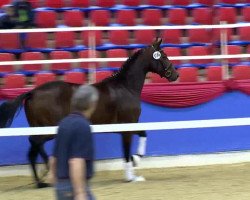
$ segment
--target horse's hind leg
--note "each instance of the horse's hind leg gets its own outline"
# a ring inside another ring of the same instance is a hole
[[[28,155],[29,162],[30,162],[34,177],[37,187],[40,188],[48,187],[49,185],[50,184],[44,183],[42,182],[39,177],[37,172],[36,163],[41,146],[43,146],[43,143],[40,143],[36,142],[32,136],[30,136],[29,139],[29,141],[31,145],[29,150]]]
[[[139,137],[139,141],[138,145],[137,154],[132,155],[132,159],[131,157],[134,166],[138,166],[141,159],[144,155],[145,155],[146,151],[147,135],[145,131],[141,131],[137,133]]]
[[[42,177],[46,176],[49,171],[49,158],[47,154],[44,149],[44,144],[41,144],[39,148],[39,153],[43,160],[46,167],[46,171],[44,173]]]
[[[44,161],[44,163],[46,164],[47,170],[48,168],[48,161],[49,159],[47,154],[44,149],[44,144],[42,144],[41,146],[40,144],[39,153],[40,155]]]
[[[142,181],[146,180],[142,177],[137,177],[135,174],[135,172],[133,164],[131,160],[131,154],[130,152],[131,150],[132,136],[134,136],[130,133],[123,133],[122,136],[123,145],[123,149],[125,161],[125,177],[126,181],[130,182],[133,181]]]

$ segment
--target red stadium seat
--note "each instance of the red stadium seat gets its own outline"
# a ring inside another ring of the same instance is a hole
[[[72,0],[68,2],[71,2],[71,5],[72,7],[81,8],[89,7],[91,4],[90,5],[90,0]]]
[[[21,74],[7,74],[4,79],[4,87],[5,89],[20,88],[24,88],[26,83],[25,76]]]
[[[118,10],[116,14],[116,23],[129,26],[134,26],[136,23],[136,14],[135,10]]]
[[[249,66],[241,65],[236,65],[238,66],[234,66],[232,69],[232,74],[234,79],[239,80],[250,79],[250,68]]]
[[[248,45],[247,48],[246,52],[247,51],[246,53],[250,54],[250,45]]]
[[[91,50],[84,50],[79,52],[79,57],[82,58],[87,58],[91,57],[100,58],[100,53],[98,51],[92,50],[92,53],[91,51],[90,53]],[[99,62],[82,62],[81,64],[80,62],[80,67],[84,69],[89,69],[91,67],[97,68],[101,65],[100,64]],[[94,54],[93,55],[93,56],[90,55]]]
[[[38,11],[40,12],[36,12],[35,19],[35,24],[40,28],[52,28],[56,27],[56,13],[53,11]]]
[[[111,50],[107,50],[106,53],[106,57],[109,58],[125,57],[127,58],[128,56],[128,52],[126,50],[122,49],[109,49]],[[121,67],[124,62],[108,62],[107,65],[109,67]]]
[[[47,33],[41,32],[36,32],[32,33],[27,33],[25,41],[25,47],[28,48],[47,48]]]
[[[149,76],[148,74],[151,83],[169,83],[169,82],[166,78],[162,77],[161,78],[158,74],[154,73],[149,73]]]
[[[7,50],[16,49],[20,49],[20,43],[19,34],[17,33],[0,33],[0,49],[9,49]]]
[[[110,42],[117,45],[127,45],[129,43],[128,40],[129,36],[129,32],[126,30],[111,30],[109,33]]]
[[[82,27],[84,24],[84,16],[82,12],[78,10],[72,10],[64,12],[64,24],[71,27]]]
[[[209,30],[207,29],[188,29],[189,42],[192,43],[210,43],[211,41],[211,34]]]
[[[187,49],[187,55],[190,56],[202,56],[211,54],[209,52],[209,48],[205,46],[193,46]],[[196,59],[195,60],[191,60],[190,62],[196,64],[206,64],[212,62],[210,59],[199,59],[201,60]]]
[[[228,48],[228,52],[229,56],[231,54],[241,54],[242,52],[242,48],[241,46],[233,45],[229,45],[227,46]],[[241,61],[241,59],[239,58],[231,58],[227,60],[230,62],[228,63],[237,63]]]
[[[121,4],[129,6],[139,6],[141,4],[141,0],[122,0],[121,3]]]
[[[48,82],[55,81],[56,78],[54,74],[52,73],[37,73],[36,75],[35,73],[34,80],[34,85],[37,86],[44,84]]]
[[[39,52],[25,52],[21,54],[21,60],[25,61],[30,60],[43,60],[44,58],[43,54]],[[22,68],[23,70],[28,71],[32,71],[34,72],[41,71],[43,67],[42,68],[42,64],[32,64],[30,65],[23,65]]]
[[[185,6],[190,4],[192,2],[189,0],[171,0],[170,3],[170,5],[180,5]]]
[[[216,4],[216,1],[214,0],[196,0],[197,3],[203,4],[208,6],[212,6]]]
[[[15,59],[14,60],[14,55],[9,53],[0,53],[0,62],[3,61],[14,61]],[[14,71],[14,69],[12,65],[1,65],[0,68],[0,73],[9,73]]]
[[[179,81],[182,82],[197,82],[198,80],[198,68],[192,67],[183,67],[185,68],[180,68],[178,69],[179,77]]]
[[[61,8],[64,7],[64,1],[62,0],[45,0],[44,3],[45,3],[45,7],[57,8]]]
[[[41,2],[36,0],[29,0],[29,1],[31,4],[33,9],[36,8],[42,7]]]
[[[180,25],[184,25],[186,24],[187,14],[187,10],[183,8],[173,8],[168,11],[168,17],[169,21],[167,21],[171,24]]]
[[[156,36],[155,30],[136,30],[134,34],[135,34],[135,43],[141,44],[145,44],[147,45],[151,44],[154,40]]]
[[[202,8],[196,8],[192,10],[192,15],[194,24],[195,23],[197,23],[202,25],[211,24],[213,23],[213,17],[211,17],[212,15],[212,9],[210,8],[204,7]]]
[[[102,32],[98,30],[96,31],[83,31],[81,34],[81,40],[83,41],[83,45],[88,46],[89,46],[89,38],[92,37],[93,37],[93,39],[95,43],[96,46],[100,46],[102,43]]]
[[[250,22],[250,6],[246,6],[241,9],[242,20],[246,22]]]
[[[163,50],[168,57],[175,56],[182,56],[181,51],[181,49],[177,47],[166,47],[164,48],[163,49]],[[181,61],[179,60],[171,60],[171,61],[174,65],[178,65],[181,64]]]
[[[55,47],[58,48],[62,48],[73,47],[75,46],[74,41],[75,37],[75,33],[70,31],[66,31],[68,32],[57,32],[53,33],[55,34]]]
[[[211,33],[212,35],[212,41],[214,42],[218,42],[220,41],[221,33],[222,29],[212,29]],[[232,40],[233,32],[234,31],[230,28],[226,29],[224,29],[226,32],[227,36],[227,40]]]
[[[97,71],[95,74],[96,83],[97,82],[99,82],[111,76],[112,74],[112,72],[110,71]]]
[[[207,81],[221,81],[222,79],[222,67],[220,66],[208,66],[210,67],[206,67],[206,75]]]
[[[142,20],[144,25],[150,25],[152,26],[161,25],[161,22],[162,14],[160,9],[146,9],[142,11]]]
[[[12,0],[1,0],[0,3],[0,7],[4,6],[5,5],[13,3],[12,2]]]
[[[182,31],[183,30],[177,29],[171,29],[167,30],[163,30],[162,35],[163,42],[166,43],[179,44],[181,43]]]
[[[90,12],[90,19],[92,23],[96,26],[108,26],[110,24],[110,20],[111,16],[109,11],[107,10],[94,10]]]
[[[68,71],[70,72],[66,72],[64,76],[64,81],[67,82],[77,84],[84,84],[86,81],[86,75],[84,73],[80,72]]]
[[[250,41],[250,33],[249,35],[250,31],[250,27],[240,27],[236,30],[238,31],[239,39],[245,41]]]
[[[146,4],[150,5],[159,6],[164,6],[165,4],[165,0],[147,0],[146,3]]]
[[[235,4],[239,2],[238,0],[219,0],[219,3],[234,4]]]
[[[236,19],[237,15],[236,10],[234,7],[221,7],[217,8],[216,12],[216,16],[215,16],[217,24],[218,23],[221,23],[219,22],[224,21],[228,23],[228,24],[232,24],[236,23]]]
[[[97,6],[104,7],[113,7],[115,4],[116,6],[116,4],[115,0],[96,0]]]
[[[52,59],[71,59],[73,58],[71,53],[67,51],[54,51],[50,53],[51,60]],[[50,69],[53,70],[67,70],[71,69],[71,64],[69,63],[54,63],[53,65],[52,63]]]

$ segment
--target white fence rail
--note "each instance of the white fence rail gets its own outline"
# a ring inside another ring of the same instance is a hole
[[[230,28],[234,28],[245,27],[250,26],[250,23],[239,23],[237,24],[210,25],[188,25],[164,26],[139,26],[141,25],[135,26],[99,26],[79,27],[75,27],[55,28],[46,28],[26,29],[18,29],[4,30],[0,30],[0,33],[22,33],[43,32],[52,32],[73,31],[83,31],[102,30],[106,31],[115,30],[161,30],[182,29],[217,29]]]
[[[250,118],[230,118],[228,119],[220,119],[198,120],[178,121],[160,122],[138,123],[116,124],[94,125],[92,125],[92,131],[95,133],[121,132],[130,131],[130,132],[134,131],[151,130],[169,130],[184,129],[207,128],[221,127],[244,126],[250,126]],[[57,128],[56,126],[52,127],[41,127],[19,128],[4,128],[0,129],[0,137],[7,136],[17,136],[40,135],[51,135],[56,134]]]
[[[68,59],[63,59],[45,60],[41,60],[21,61],[2,61],[0,62],[0,66],[3,65],[20,65],[43,64],[62,63],[71,63],[90,62],[114,62],[125,61],[129,58],[123,57],[119,57],[121,58],[88,58]],[[250,54],[234,54],[232,55],[222,55],[194,56],[173,56],[168,57],[170,61],[171,60],[187,60],[206,59],[221,59],[240,58],[250,58]]]

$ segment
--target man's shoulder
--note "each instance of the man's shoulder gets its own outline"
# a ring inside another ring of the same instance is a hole
[[[79,126],[82,127],[89,127],[90,125],[89,121],[83,117],[81,116],[71,114],[67,116],[60,122],[59,126],[60,125],[67,124],[71,124],[71,125],[79,127]]]

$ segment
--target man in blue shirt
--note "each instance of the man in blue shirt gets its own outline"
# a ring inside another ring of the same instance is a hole
[[[93,167],[94,151],[92,134],[90,128],[89,119],[94,111],[98,100],[98,91],[92,86],[81,86],[74,94],[71,101],[71,107],[72,113],[70,114],[61,121],[59,125],[58,132],[55,143],[53,155],[50,160],[50,164],[52,176],[56,185],[56,194],[58,200],[93,200],[94,198],[89,188],[88,181],[93,175]]]

